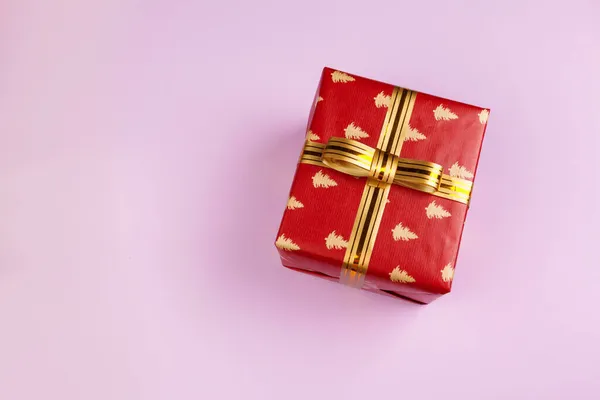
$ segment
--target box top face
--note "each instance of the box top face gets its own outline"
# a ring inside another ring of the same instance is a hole
[[[399,292],[418,291],[433,293],[444,293],[450,290],[455,263],[467,209],[465,204],[398,186],[392,185],[376,238],[367,274],[367,282],[381,289]],[[295,243],[298,251],[332,265],[342,265],[365,183],[365,179],[358,179],[331,169],[300,163],[289,195],[304,207],[288,206],[279,233]],[[442,165],[446,174],[473,181],[489,113],[486,109],[417,92],[411,113],[404,122],[405,135],[399,157],[433,162]],[[356,140],[376,148],[390,104],[394,86],[325,67],[310,115],[306,140],[324,144],[333,136]]]

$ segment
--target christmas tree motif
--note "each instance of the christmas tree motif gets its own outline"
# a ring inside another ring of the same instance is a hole
[[[487,122],[489,115],[489,110],[485,109],[484,109],[478,114],[480,123],[483,124],[487,123]]]
[[[352,122],[344,129],[345,135],[346,138],[351,139],[358,139],[365,138],[369,137],[368,133],[363,130]]]
[[[278,238],[276,242],[276,247],[286,251],[291,251],[300,250],[300,247],[290,239],[288,238],[283,234],[278,237]]]
[[[451,263],[448,263],[441,271],[442,279],[444,282],[448,282],[452,281],[454,274],[454,268],[453,268]]]
[[[331,177],[326,174],[324,174],[320,169],[312,178],[313,186],[316,188],[327,188],[335,186],[337,186],[337,182],[334,181]]]
[[[392,271],[389,275],[390,275],[390,280],[394,282],[405,283],[414,283],[415,279],[411,276],[405,270],[401,270],[399,266],[396,266]]]
[[[312,141],[316,141],[320,140],[320,137],[310,130],[307,132],[306,139],[307,140]]]
[[[407,227],[405,225],[404,227],[402,223],[399,223],[396,227],[392,229],[393,239],[396,241],[407,241],[418,238],[418,236]]]
[[[341,235],[337,235],[335,230],[334,229],[325,239],[325,241],[327,249],[331,250],[332,249],[341,250],[339,249],[347,248],[348,244],[348,243]]]
[[[444,107],[441,103],[434,111],[434,116],[436,120],[451,120],[456,119],[459,117],[449,109]]]
[[[382,91],[374,98],[376,107],[378,108],[385,107],[389,107],[389,105],[391,101],[391,96],[388,96]]]
[[[452,216],[451,215],[448,211],[434,201],[433,201],[425,208],[427,217],[430,219],[434,218],[439,219],[440,219]]]
[[[450,169],[450,175],[457,178],[464,179],[469,179],[473,178],[474,174],[463,166],[461,166],[456,162],[455,162]]]
[[[324,100],[323,97],[319,96],[318,97],[316,101],[316,103],[318,103]]]
[[[332,81],[335,83],[345,83],[355,81],[355,78],[343,72],[338,71],[334,71],[331,73]]]
[[[287,204],[287,209],[289,210],[293,210],[304,207],[304,205],[293,196],[291,196],[288,201]]]
[[[426,136],[424,135],[416,129],[411,127],[409,124],[404,137],[404,141],[418,141],[426,139]]]

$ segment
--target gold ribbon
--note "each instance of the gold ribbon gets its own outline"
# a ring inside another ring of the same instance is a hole
[[[326,167],[357,177],[367,177],[366,183],[346,251],[340,277],[340,282],[360,288],[363,284],[391,185],[395,184],[459,202],[468,204],[472,188],[472,182],[452,177],[443,173],[444,167],[435,163],[399,157],[414,105],[417,93],[406,89],[394,88],[377,147],[373,148],[355,140],[333,137],[325,144],[307,141],[299,162]]]
[[[443,167],[435,163],[397,157],[354,140],[335,137],[329,140],[327,144],[309,142],[305,144],[301,162],[328,167],[356,177],[367,177],[371,185],[382,187],[388,184],[394,184],[410,188],[463,203],[468,204],[473,183],[467,180],[452,177],[443,173]]]

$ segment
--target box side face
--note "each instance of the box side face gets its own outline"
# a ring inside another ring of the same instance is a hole
[[[335,261],[319,259],[310,254],[301,251],[299,252],[291,252],[280,249],[278,249],[282,265],[289,268],[303,272],[307,272],[319,277],[328,279],[332,281],[339,281],[339,265]]]
[[[324,260],[316,258],[312,255],[301,251],[293,252],[278,249],[283,267],[284,266],[298,272],[303,272],[319,278],[328,280],[334,282],[339,282],[339,275],[340,267],[338,263],[330,260]],[[386,290],[380,289],[376,286],[367,284],[363,289],[374,293],[393,296],[414,301],[419,303],[426,304],[431,302],[441,296],[441,294],[431,293],[412,287],[407,286],[401,287],[394,287],[395,290]]]
[[[394,185],[390,192],[369,265],[366,285],[368,289],[389,291],[426,303],[450,291],[454,269],[467,209],[466,205],[450,200]],[[290,201],[283,217],[277,239],[283,264],[292,268],[302,268],[338,278],[366,180],[355,178],[328,168],[307,164],[299,164],[290,191]],[[446,174],[470,180],[474,177],[489,111],[473,106],[419,93],[410,119],[400,157],[434,162],[443,166]],[[310,113],[307,139],[325,144],[330,137],[346,137],[376,148],[394,86],[325,68]]]

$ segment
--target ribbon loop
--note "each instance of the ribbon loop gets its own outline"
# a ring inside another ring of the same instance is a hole
[[[341,138],[333,138],[329,140],[323,151],[322,158],[322,162],[331,168],[356,177],[368,177],[376,150],[357,141]]]
[[[396,175],[394,181],[395,184],[432,194],[438,191],[442,180],[443,172],[443,168],[440,164],[409,159],[401,158],[399,162]]]

